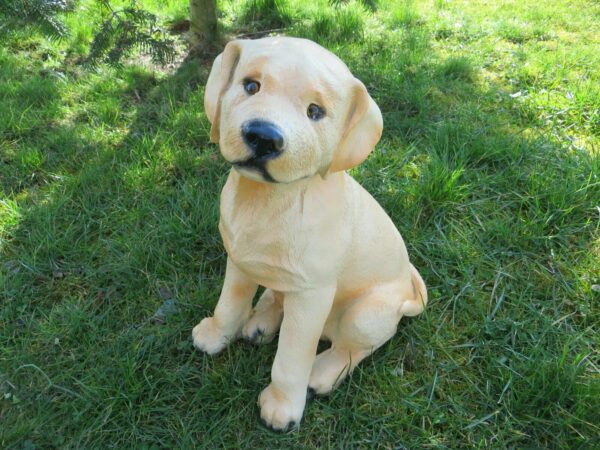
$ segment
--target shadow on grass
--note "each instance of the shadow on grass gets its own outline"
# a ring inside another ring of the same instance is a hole
[[[16,91],[11,109],[16,120],[2,130],[8,150],[2,161],[2,188],[16,205],[0,248],[3,304],[0,417],[6,421],[0,440],[7,446],[25,445],[78,447],[159,445],[169,447],[204,446],[321,446],[333,439],[340,448],[376,444],[416,447],[436,441],[452,447],[461,442],[577,445],[592,429],[592,384],[584,372],[590,341],[582,333],[592,326],[584,308],[592,308],[582,294],[592,281],[580,278],[592,266],[594,200],[597,196],[598,159],[540,136],[529,136],[511,97],[493,82],[481,89],[478,70],[466,59],[441,59],[431,52],[430,34],[415,20],[410,20],[395,46],[380,37],[354,47],[338,44],[334,49],[367,85],[383,111],[386,129],[378,150],[354,174],[381,203],[402,232],[416,265],[431,288],[431,305],[423,318],[403,321],[398,336],[366,362],[330,397],[310,404],[299,435],[275,436],[258,426],[254,399],[267,381],[275,344],[256,349],[237,343],[222,356],[211,359],[195,354],[188,335],[194,323],[211,310],[218,296],[225,259],[217,229],[219,193],[228,169],[208,141],[208,125],[202,110],[202,90],[210,65],[189,61],[163,80],[139,68],[96,76],[96,82],[82,83],[74,121],[61,114],[60,104],[75,101],[60,79],[44,82],[40,95]],[[157,291],[166,286],[180,309],[163,327],[146,321],[162,301]],[[29,69],[15,68],[10,77],[29,78]]]
[[[203,86],[207,72],[195,60],[183,64],[174,74],[161,80],[144,71],[129,69],[118,77],[85,75],[90,80],[79,83],[78,104],[71,107],[72,121],[60,113],[73,94],[59,81],[13,67],[12,80],[25,80],[6,105],[15,119],[2,130],[3,143],[8,147],[2,158],[2,187],[12,206],[1,246],[2,348],[1,383],[5,399],[0,407],[1,416],[10,416],[11,426],[1,428],[3,446],[29,441],[38,446],[89,445],[99,438],[95,433],[107,424],[100,416],[112,410],[104,419],[131,425],[131,402],[137,402],[138,375],[165,357],[194,358],[189,337],[192,323],[208,313],[216,300],[222,272],[223,253],[217,231],[218,195],[226,170],[213,147],[208,148],[199,86]],[[147,322],[162,301],[158,290],[177,298],[180,324],[168,330]],[[172,367],[172,384],[183,376],[180,363]],[[117,442],[139,441],[133,434],[110,437]],[[168,352],[152,350],[166,339],[172,343]],[[49,421],[57,433],[46,433],[42,424]],[[81,432],[92,424],[91,434]],[[91,416],[95,423],[85,422]]]

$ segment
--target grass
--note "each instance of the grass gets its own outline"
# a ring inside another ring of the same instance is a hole
[[[243,4],[243,10],[240,19],[240,25],[251,25],[261,27],[268,29],[276,29],[288,26],[292,23],[292,15],[288,9],[289,5],[287,1],[281,0],[252,0]]]
[[[422,316],[402,321],[396,336],[355,371],[332,395],[309,403],[299,434],[274,435],[259,424],[255,398],[268,381],[276,344],[257,348],[238,342],[214,359],[195,353],[190,338],[192,326],[212,311],[218,297],[226,259],[217,230],[219,193],[229,169],[208,140],[209,125],[203,110],[203,90],[210,64],[191,60],[169,70],[134,61],[123,69],[87,70],[76,63],[87,51],[95,14],[89,3],[68,19],[73,36],[58,43],[24,31],[0,39],[0,438],[2,448],[501,448],[597,448],[600,444],[599,312],[600,100],[600,5],[596,2],[461,2],[439,0],[422,2],[380,2],[375,12],[355,1],[333,7],[324,2],[223,2],[222,24],[230,32],[250,16],[258,28],[281,24],[276,13],[262,22],[260,5],[276,4],[290,19],[286,34],[312,37],[338,54],[367,86],[382,109],[385,133],[375,153],[352,174],[378,199],[402,232],[412,258],[430,288],[430,305]],[[168,20],[185,16],[185,2],[142,2]],[[170,299],[177,308],[157,320],[155,312]]]

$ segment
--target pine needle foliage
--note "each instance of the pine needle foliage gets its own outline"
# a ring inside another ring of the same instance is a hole
[[[60,39],[64,37],[68,34],[68,29],[59,16],[72,10],[75,2],[66,0],[0,0],[0,17],[2,24],[0,31],[9,31],[26,27],[34,28],[51,39]]]
[[[159,23],[157,16],[140,8],[136,2],[132,1],[129,6],[118,9],[113,9],[108,0],[99,0],[101,5],[108,13],[106,18],[100,26],[99,30],[94,36],[86,62],[89,66],[96,66],[100,63],[107,63],[113,66],[122,66],[122,61],[135,50],[150,56],[153,62],[162,65],[172,62],[175,54],[173,41],[166,33]]]

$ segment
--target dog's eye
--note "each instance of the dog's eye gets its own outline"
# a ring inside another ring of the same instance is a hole
[[[244,88],[246,92],[250,95],[253,95],[259,92],[260,88],[260,83],[256,81],[252,80],[244,80]]]
[[[320,120],[321,119],[325,116],[325,109],[315,104],[310,104],[307,110],[307,115],[311,120],[316,121]]]

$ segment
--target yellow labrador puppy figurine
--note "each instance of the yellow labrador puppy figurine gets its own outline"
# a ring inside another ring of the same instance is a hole
[[[365,160],[381,137],[383,116],[361,82],[353,77],[346,65],[333,54],[309,40],[284,37],[271,37],[262,39],[231,41],[214,61],[205,92],[205,110],[211,124],[211,141],[219,143],[222,155],[233,167],[221,195],[219,227],[228,256],[224,285],[213,317],[203,319],[193,330],[194,346],[209,354],[215,354],[241,335],[254,342],[269,342],[279,330],[279,342],[272,369],[272,382],[259,396],[261,418],[274,430],[286,430],[299,426],[308,393],[325,394],[331,391],[357,364],[392,337],[402,316],[412,316],[422,312],[428,299],[424,282],[410,261],[402,237],[379,204],[346,171]],[[315,355],[320,337],[331,341],[331,348]],[[253,310],[252,301],[259,285],[267,287]]]

